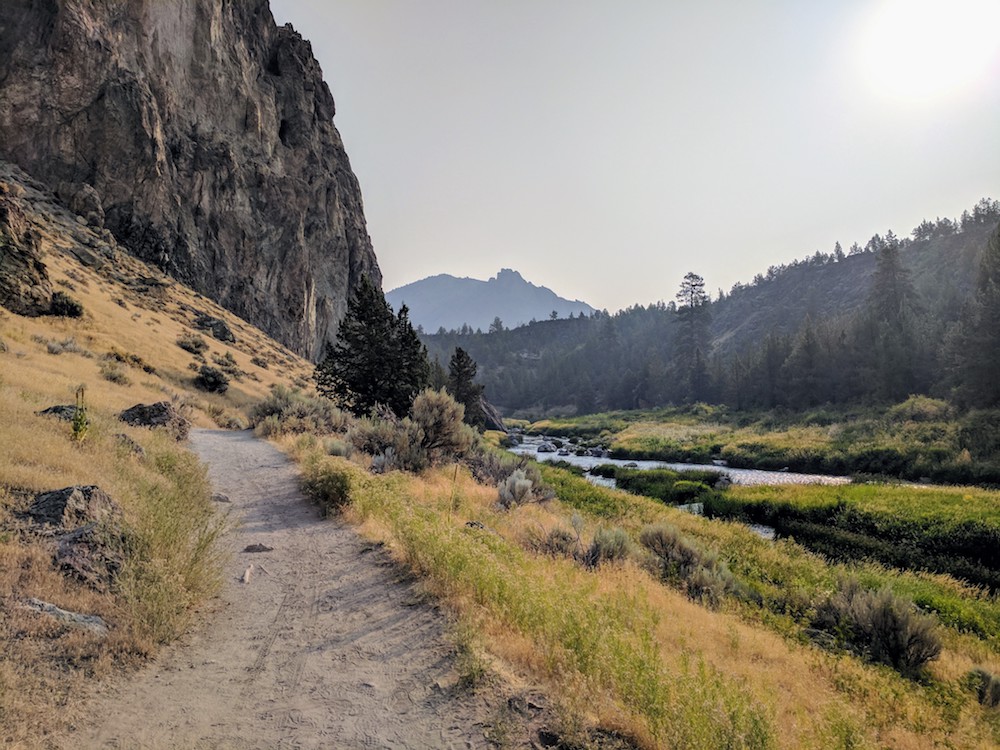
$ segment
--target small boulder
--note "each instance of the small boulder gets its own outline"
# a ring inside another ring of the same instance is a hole
[[[229,343],[236,343],[236,338],[229,326],[224,320],[203,314],[199,314],[196,318],[194,323],[197,328],[210,331],[213,336],[218,340]]]
[[[126,451],[132,456],[141,459],[145,457],[145,449],[128,435],[123,433],[117,433],[114,436],[120,447]]]
[[[25,608],[45,615],[67,626],[86,630],[102,637],[107,636],[109,632],[109,627],[103,619],[96,615],[89,615],[68,611],[47,602],[34,598],[29,598],[21,606]]]
[[[165,427],[179,440],[186,439],[190,429],[190,422],[178,412],[170,402],[162,401],[151,404],[137,404],[120,413],[119,419],[133,426],[151,427]]]
[[[507,430],[503,422],[503,419],[498,410],[482,396],[480,396],[479,404],[484,420],[484,427],[488,430],[494,430],[506,433]]]
[[[118,522],[122,515],[121,507],[98,486],[71,486],[63,489],[37,494],[28,510],[28,515],[37,523],[66,528],[71,528],[94,523]]]
[[[51,416],[65,421],[72,422],[77,418],[78,407],[74,405],[55,405],[35,413],[36,415],[43,416]]]
[[[0,353],[5,353],[8,351],[8,347],[6,343],[3,339],[0,339]]]
[[[123,551],[125,544],[124,535],[120,526],[91,523],[75,529],[57,538],[58,542],[54,558],[56,564],[62,572],[73,576],[97,591],[104,592],[110,589],[122,568],[124,563]]]
[[[103,229],[105,217],[101,196],[93,186],[85,183],[60,183],[56,191],[59,198],[67,204],[71,211],[81,217],[78,221],[98,229]]]

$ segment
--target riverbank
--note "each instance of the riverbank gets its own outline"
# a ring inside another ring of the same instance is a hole
[[[791,472],[839,476],[859,475],[949,484],[1000,485],[1000,412],[985,410],[962,412],[946,402],[918,395],[894,406],[835,410],[819,408],[803,413],[777,412],[737,412],[704,404],[651,411],[614,412],[554,420],[545,420],[524,425],[525,434],[553,436],[571,443],[573,449],[603,445],[615,459],[709,464],[723,460],[732,469],[780,470],[786,468]]]

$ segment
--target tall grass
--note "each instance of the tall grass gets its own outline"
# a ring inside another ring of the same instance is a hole
[[[323,487],[330,475],[349,478],[352,516],[383,528],[405,562],[416,572],[426,577],[441,596],[501,628],[511,630],[532,642],[544,673],[572,693],[584,690],[596,703],[609,702],[604,711],[619,715],[623,724],[645,745],[684,748],[763,748],[775,746],[775,731],[767,710],[738,683],[692,656],[679,666],[667,664],[654,638],[660,615],[648,605],[634,586],[603,588],[596,577],[573,563],[535,556],[499,535],[455,523],[443,509],[417,501],[411,479],[398,475],[371,477],[343,459],[313,456],[303,463],[307,487]]]

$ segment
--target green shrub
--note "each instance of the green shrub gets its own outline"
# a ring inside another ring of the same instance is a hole
[[[202,336],[194,333],[184,333],[177,338],[176,342],[179,347],[197,356],[201,356],[208,348],[208,344]]]
[[[534,483],[528,478],[522,469],[516,469],[506,479],[499,483],[498,488],[499,501],[501,506],[508,509],[526,502],[530,499]]]
[[[327,455],[336,456],[346,458],[350,458],[353,453],[353,445],[345,440],[334,438],[330,438],[323,441],[324,448]]]
[[[347,440],[358,450],[372,456],[382,453],[388,448],[393,447],[396,439],[396,426],[391,422],[381,419],[367,417],[356,420],[347,433]]]
[[[223,393],[229,388],[229,379],[221,370],[207,365],[202,365],[199,369],[199,374],[194,380],[195,386],[208,392]]]
[[[265,436],[286,433],[312,433],[321,435],[345,432],[351,423],[351,418],[332,404],[328,399],[308,396],[297,390],[279,384],[272,387],[271,393],[268,397],[254,405],[250,412],[250,425],[256,429],[258,435]]]
[[[890,420],[899,422],[910,421],[924,422],[946,420],[950,415],[950,407],[947,402],[921,395],[912,395],[904,401],[889,408],[886,415]]]
[[[82,304],[78,301],[61,291],[55,291],[52,296],[49,314],[60,317],[78,318],[82,317],[84,310]]]
[[[351,486],[350,475],[345,471],[328,463],[321,463],[317,462],[311,466],[307,466],[303,474],[303,488],[305,492],[319,502],[325,513],[329,514],[337,512],[347,505],[351,499]]]
[[[583,562],[590,568],[597,568],[601,563],[623,560],[628,556],[631,545],[631,539],[625,530],[619,527],[599,527],[595,533],[591,545],[584,554]]]
[[[129,385],[131,381],[119,365],[112,361],[105,361],[100,363],[99,369],[101,375],[104,379],[119,385]]]
[[[980,704],[987,707],[992,708],[1000,705],[1000,676],[999,676],[984,668],[976,668],[971,672],[970,677],[977,695]]]
[[[673,485],[670,491],[670,501],[679,504],[684,504],[697,501],[703,494],[710,491],[709,487],[701,482],[685,480],[677,480]]]
[[[865,590],[857,580],[852,578],[841,582],[838,591],[817,606],[812,626],[833,636],[839,643],[856,651],[872,662],[887,664],[906,676],[917,676],[926,663],[937,658],[941,651],[941,642],[936,630],[936,619],[917,612],[912,602],[896,595],[887,588],[877,592]]]
[[[476,431],[464,423],[464,406],[456,401],[444,389],[438,390],[426,389],[416,396],[411,407],[410,417],[422,434],[421,445],[431,463],[435,463],[463,455],[470,449],[476,440]]]
[[[262,357],[258,356],[253,356],[250,363],[262,369],[269,369],[269,364],[268,360]]]
[[[545,534],[532,540],[530,545],[534,550],[543,554],[572,558],[577,556],[579,549],[579,536],[573,532],[562,527],[555,527]]]
[[[644,528],[640,534],[640,543],[653,555],[658,575],[665,581],[682,585],[689,597],[717,607],[724,595],[736,589],[736,580],[727,567],[720,562],[717,555],[704,549],[693,540],[683,535],[676,527],[665,524],[657,524]]]

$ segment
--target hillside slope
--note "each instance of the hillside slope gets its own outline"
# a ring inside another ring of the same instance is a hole
[[[366,228],[360,190],[333,120],[335,104],[308,43],[289,26],[277,27],[265,0],[238,2],[133,0],[117,3],[64,0],[48,3],[19,0],[5,3],[0,19],[0,155],[54,188],[64,201],[96,228],[107,227],[129,251],[233,311],[305,357],[317,357],[346,310],[346,301],[364,273],[379,284],[380,274]]]
[[[0,162],[0,642],[0,746],[16,748],[51,746],[45,738],[80,719],[80,702],[95,679],[142,660],[185,628],[195,606],[215,591],[220,565],[212,550],[220,519],[201,465],[167,430],[131,426],[119,420],[118,413],[138,403],[167,402],[197,426],[244,426],[243,407],[269,394],[271,384],[305,383],[312,369],[309,363],[211,301],[133,257],[78,220],[38,184],[16,168]],[[120,507],[126,531],[115,586],[107,587],[66,575],[53,560],[53,528],[41,534],[24,516],[35,495],[72,486],[97,486]],[[66,627],[25,607],[32,597],[78,613],[101,616],[112,631],[108,638]],[[50,406],[74,404],[80,389],[87,417],[80,425],[39,413]],[[224,393],[204,391],[195,384],[203,366],[224,372],[230,383]],[[5,309],[12,298],[31,302],[30,316]]]
[[[548,320],[554,311],[559,318],[594,313],[594,308],[581,301],[564,299],[551,290],[528,282],[516,271],[502,268],[495,277],[485,281],[442,274],[420,280],[395,289],[386,294],[387,301],[397,310],[404,304],[409,308],[411,321],[429,331],[461,329],[463,325],[486,331],[498,316],[506,327],[516,327],[534,320]]]

